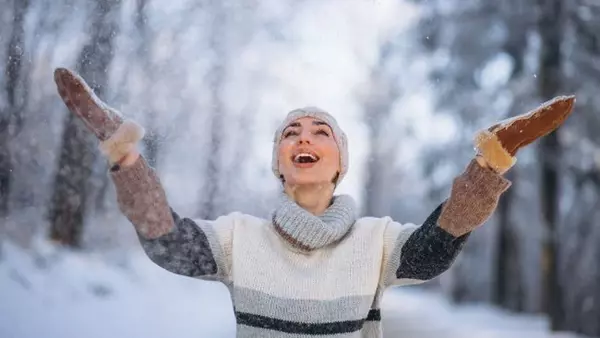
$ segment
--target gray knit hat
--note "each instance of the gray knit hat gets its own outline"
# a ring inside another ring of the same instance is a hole
[[[334,138],[338,146],[340,157],[340,167],[341,169],[336,184],[339,184],[347,172],[348,168],[348,161],[349,157],[348,148],[347,136],[340,128],[335,118],[327,112],[317,107],[310,106],[293,110],[289,113],[276,130],[274,137],[273,153],[272,158],[272,171],[278,179],[282,176],[279,171],[278,154],[278,149],[284,129],[291,123],[299,118],[310,117],[323,121],[332,129]]]

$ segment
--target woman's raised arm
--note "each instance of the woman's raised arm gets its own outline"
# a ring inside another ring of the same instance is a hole
[[[510,182],[489,168],[485,168],[478,164],[476,160],[472,160],[463,173],[455,178],[449,198],[435,209],[419,227],[408,224],[404,225],[394,222],[389,223],[384,236],[384,266],[382,280],[384,286],[407,283],[423,282],[436,277],[448,269],[462,249],[471,231],[483,224],[492,214],[496,207],[500,196],[510,186]]]
[[[234,223],[234,215],[223,216],[214,221],[194,221],[188,218],[183,218],[173,211],[169,205],[162,184],[154,171],[137,151],[136,146],[143,136],[143,128],[132,121],[126,119],[99,99],[80,76],[68,70],[60,68],[55,71],[55,79],[59,94],[71,112],[80,118],[89,131],[95,134],[100,142],[100,150],[107,158],[111,166],[110,174],[116,188],[118,204],[121,211],[131,222],[146,253],[152,261],[165,269],[174,273],[197,278],[227,282],[230,278],[230,263],[232,234]]]
[[[460,252],[471,231],[483,224],[493,213],[503,192],[510,187],[511,182],[501,176],[516,163],[516,154],[518,150],[557,129],[568,117],[572,112],[575,100],[574,96],[560,96],[544,103],[530,112],[505,120],[477,133],[474,144],[479,153],[470,162],[463,173],[455,178],[449,198],[434,210],[420,227],[406,225],[390,222],[384,237],[384,262],[382,282],[385,286],[405,282],[418,282],[432,279],[447,270]]]

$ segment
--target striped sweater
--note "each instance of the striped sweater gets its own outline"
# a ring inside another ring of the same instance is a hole
[[[343,238],[334,244],[308,251],[285,239],[271,221],[239,213],[232,213],[210,221],[182,217],[170,208],[164,191],[157,176],[141,157],[133,166],[112,170],[111,175],[116,187],[117,197],[121,211],[135,226],[142,246],[150,259],[162,268],[179,275],[225,283],[230,292],[237,324],[237,337],[284,337],[289,338],[312,337],[382,337],[380,302],[384,290],[390,286],[414,284],[432,279],[448,269],[462,248],[471,230],[483,223],[493,211],[500,195],[511,184],[502,177],[471,162],[463,174],[455,179],[450,197],[436,208],[421,225],[397,223],[388,217],[380,218],[366,217],[358,219]]]

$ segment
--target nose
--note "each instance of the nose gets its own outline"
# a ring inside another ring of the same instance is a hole
[[[311,144],[312,142],[312,135],[308,130],[304,130],[302,131],[301,131],[298,139],[298,143],[301,144]]]

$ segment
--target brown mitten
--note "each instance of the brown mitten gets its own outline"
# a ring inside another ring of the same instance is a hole
[[[96,96],[94,92],[80,76],[70,70],[63,68],[57,68],[54,73],[54,77],[57,87],[58,92],[64,102],[71,112],[77,116],[82,121],[89,131],[93,132],[100,141],[100,150],[108,159],[112,163],[116,163],[134,148],[136,143],[144,137],[144,129],[132,120],[127,120],[114,109],[108,106]]]
[[[567,118],[571,114],[575,100],[575,96],[559,96],[542,104],[537,108],[529,112],[500,122],[485,130],[478,132],[475,137],[475,146],[478,152],[478,156],[482,157],[487,165],[499,173],[503,173],[509,169],[515,164],[516,160],[515,156],[519,149],[550,133],[559,127]]]

